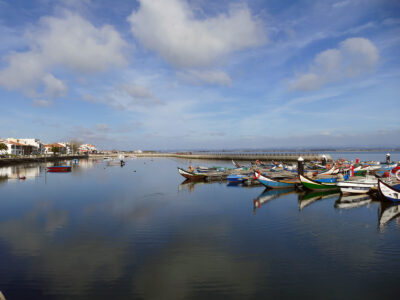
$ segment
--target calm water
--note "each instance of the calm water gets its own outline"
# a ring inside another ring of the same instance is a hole
[[[25,181],[16,179],[0,180],[0,289],[8,299],[278,299],[308,298],[313,299],[398,299],[398,286],[400,278],[400,207],[393,207],[368,198],[352,204],[338,194],[297,193],[291,190],[265,192],[263,187],[228,186],[224,183],[212,183],[182,184],[183,179],[177,172],[177,166],[199,165],[227,165],[223,162],[177,160],[164,158],[128,160],[125,167],[107,166],[105,162],[83,161],[68,174],[47,173],[38,165],[4,168],[0,170],[0,176],[6,174],[10,177],[27,176]]]

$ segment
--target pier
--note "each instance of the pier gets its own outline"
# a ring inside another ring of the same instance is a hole
[[[327,158],[327,161],[332,161],[332,158],[329,154],[322,154],[310,152],[254,152],[249,153],[221,152],[180,152],[170,153],[148,152],[142,153],[122,153],[127,157],[133,156],[140,157],[169,157],[189,159],[199,159],[222,160],[252,161],[258,160],[267,161],[276,161],[295,162],[301,156],[306,161],[310,161],[321,160],[323,155]],[[91,154],[90,157],[94,157],[105,156],[103,155],[95,154]],[[113,155],[106,155],[111,157],[115,156],[116,157],[120,154],[115,154]]]
[[[88,158],[88,156],[86,155],[79,155],[75,154],[77,155],[42,155],[38,156],[34,155],[30,156],[18,156],[10,158],[0,158],[0,166],[4,166],[11,165],[27,163],[44,162],[51,162],[63,160],[81,159]]]

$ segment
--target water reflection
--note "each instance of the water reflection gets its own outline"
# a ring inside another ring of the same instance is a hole
[[[20,179],[27,180],[32,180],[36,178],[41,176],[45,172],[47,167],[60,166],[72,166],[72,173],[78,173],[86,169],[93,168],[99,161],[94,160],[90,159],[82,159],[78,161],[70,160],[63,160],[52,162],[37,163],[27,164],[21,164],[17,165],[0,167],[0,183],[4,183],[7,179],[12,180]]]
[[[349,209],[359,207],[366,205],[369,205],[373,200],[371,196],[369,195],[361,194],[357,194],[353,195],[352,194],[348,195],[341,195],[340,197],[335,203],[334,207],[340,209]]]
[[[337,199],[340,195],[341,194],[337,191],[332,191],[326,190],[328,191],[309,191],[301,193],[298,194],[298,198],[299,210],[301,211],[306,207],[317,201],[325,199],[333,198]]]
[[[393,204],[389,202],[381,202],[381,204],[378,213],[379,222],[379,226],[380,230],[383,230],[386,225],[391,221],[395,219],[396,224],[400,227],[400,204]]]
[[[349,294],[370,297],[371,290],[364,291],[363,282],[377,282],[376,286],[394,283],[380,275],[387,274],[394,278],[400,265],[392,256],[399,254],[400,246],[398,236],[400,218],[399,207],[374,201],[369,198],[341,196],[335,191],[298,193],[295,189],[278,190],[250,189],[227,186],[226,182],[183,182],[177,187],[182,178],[176,172],[177,161],[162,159],[146,164],[139,159],[128,161],[124,168],[107,168],[104,161],[82,161],[67,174],[47,174],[49,183],[39,180],[19,185],[1,184],[0,219],[0,287],[8,299],[33,299],[32,292],[40,293],[36,299],[172,299],[239,298],[244,299],[269,297],[282,299],[305,298],[311,294],[318,298],[324,298],[327,286],[334,290],[333,282],[350,290]],[[40,168],[39,176],[43,176],[45,164],[33,166],[20,166],[20,170],[33,167]],[[323,199],[327,199],[301,213],[303,208]],[[256,216],[249,212],[249,205],[253,205]],[[377,234],[376,223],[384,230]],[[313,285],[309,286],[309,278],[313,278]],[[375,213],[380,204],[378,219]],[[360,209],[346,210],[351,207],[360,207]]]
[[[253,200],[253,210],[255,214],[256,210],[260,208],[264,204],[274,199],[276,199],[282,196],[295,193],[295,189],[291,188],[287,189],[265,189],[258,197]]]

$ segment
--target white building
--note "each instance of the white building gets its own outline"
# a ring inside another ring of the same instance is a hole
[[[31,155],[40,154],[44,153],[45,147],[44,149],[44,145],[39,139],[35,139],[31,138],[25,139],[8,138],[2,142],[7,145],[8,149],[7,154],[18,155]]]
[[[98,151],[94,145],[90,144],[82,144],[79,148],[79,152],[84,153],[97,153]]]

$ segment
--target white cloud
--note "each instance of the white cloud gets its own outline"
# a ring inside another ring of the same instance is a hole
[[[43,80],[45,87],[45,94],[48,98],[53,99],[66,96],[68,89],[64,82],[56,78],[51,74],[46,74],[43,79]]]
[[[38,100],[40,99],[36,99],[33,101],[33,105],[39,107],[47,107],[51,105],[53,104],[51,103],[53,102],[42,99]]]
[[[32,28],[26,33],[25,38],[29,46],[29,51],[12,53],[5,58],[8,65],[0,71],[0,86],[13,90],[22,90],[30,96],[37,95],[37,89],[40,84],[44,84],[45,90],[44,96],[52,98],[66,95],[67,87],[63,82],[52,75],[53,70],[58,67],[66,68],[71,71],[88,74],[104,71],[112,67],[125,65],[127,62],[123,52],[127,44],[113,27],[106,25],[97,28],[79,15],[67,11],[60,17],[41,17],[38,26]]]
[[[313,90],[318,88],[329,82],[334,82],[342,79],[354,77],[365,73],[371,70],[376,64],[379,58],[379,54],[377,49],[371,41],[365,38],[349,38],[342,42],[337,49],[329,49],[318,54],[315,58],[307,73],[298,74],[296,79],[291,82],[290,88],[294,90]]]
[[[196,84],[205,83],[213,85],[216,84],[220,85],[229,86],[231,85],[231,79],[228,74],[222,71],[216,70],[188,70],[190,71],[182,72],[178,72],[178,76],[188,81]]]
[[[193,11],[185,0],[139,0],[140,4],[139,9],[131,14],[128,19],[131,24],[132,31],[136,38],[148,48],[155,51],[170,63],[178,67],[197,67],[210,66],[219,59],[232,52],[261,45],[267,41],[262,25],[258,19],[254,18],[246,5],[234,5],[230,7],[228,14],[220,14],[214,17],[199,19],[195,18]]]

